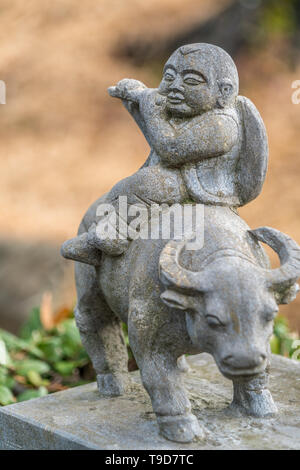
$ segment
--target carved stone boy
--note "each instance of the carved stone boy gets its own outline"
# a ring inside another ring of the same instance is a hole
[[[256,108],[247,98],[238,96],[238,75],[236,67],[230,56],[219,47],[203,43],[181,46],[171,56],[165,65],[163,77],[158,89],[149,89],[139,81],[128,79],[121,80],[116,86],[109,89],[111,96],[120,98],[143,132],[151,148],[151,152],[144,166],[134,174],[116,184],[109,193],[96,202],[90,209],[83,220],[84,227],[81,231],[82,235],[65,243],[63,247],[63,256],[95,265],[100,258],[97,249],[111,255],[118,255],[126,250],[129,242],[123,239],[102,239],[97,236],[95,226],[99,219],[96,215],[97,206],[101,203],[109,203],[117,207],[119,196],[126,196],[129,204],[183,204],[191,200],[197,203],[228,206],[236,208],[245,204],[253,199],[260,193],[264,180],[267,167],[268,151],[266,132],[261,118]]]

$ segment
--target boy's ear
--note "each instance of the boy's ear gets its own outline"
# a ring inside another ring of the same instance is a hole
[[[218,81],[219,90],[220,94],[218,99],[218,103],[220,107],[224,107],[229,103],[233,96],[234,92],[234,88],[232,82],[229,78],[225,78],[223,79]]]

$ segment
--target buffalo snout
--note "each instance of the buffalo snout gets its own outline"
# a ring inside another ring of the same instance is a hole
[[[259,373],[266,365],[267,355],[264,351],[256,350],[252,352],[247,354],[239,353],[233,353],[229,354],[222,358],[220,365],[223,372],[227,375],[250,375]]]

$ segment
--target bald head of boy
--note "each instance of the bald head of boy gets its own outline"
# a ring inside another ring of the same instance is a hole
[[[239,82],[237,69],[231,57],[222,49],[216,46],[204,43],[197,43],[189,45],[182,46],[173,53],[165,64],[163,78],[159,87],[159,94],[166,96],[166,109],[171,115],[181,117],[190,117],[195,116],[216,108],[222,108],[232,105],[238,93]]]

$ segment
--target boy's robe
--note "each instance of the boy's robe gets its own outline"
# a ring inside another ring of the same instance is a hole
[[[217,110],[216,114],[226,115],[236,121],[238,129],[238,140],[228,152],[220,156],[203,159],[197,163],[189,163],[182,166],[181,173],[188,192],[192,200],[199,203],[238,207],[246,204],[257,197],[261,191],[266,175],[268,159],[268,142],[264,124],[254,104],[247,97],[239,96],[236,101],[235,109]],[[137,108],[128,108],[128,103],[124,103],[126,107],[140,126],[149,142],[145,125],[139,115]],[[160,158],[152,148],[149,156],[142,168],[159,164]]]

